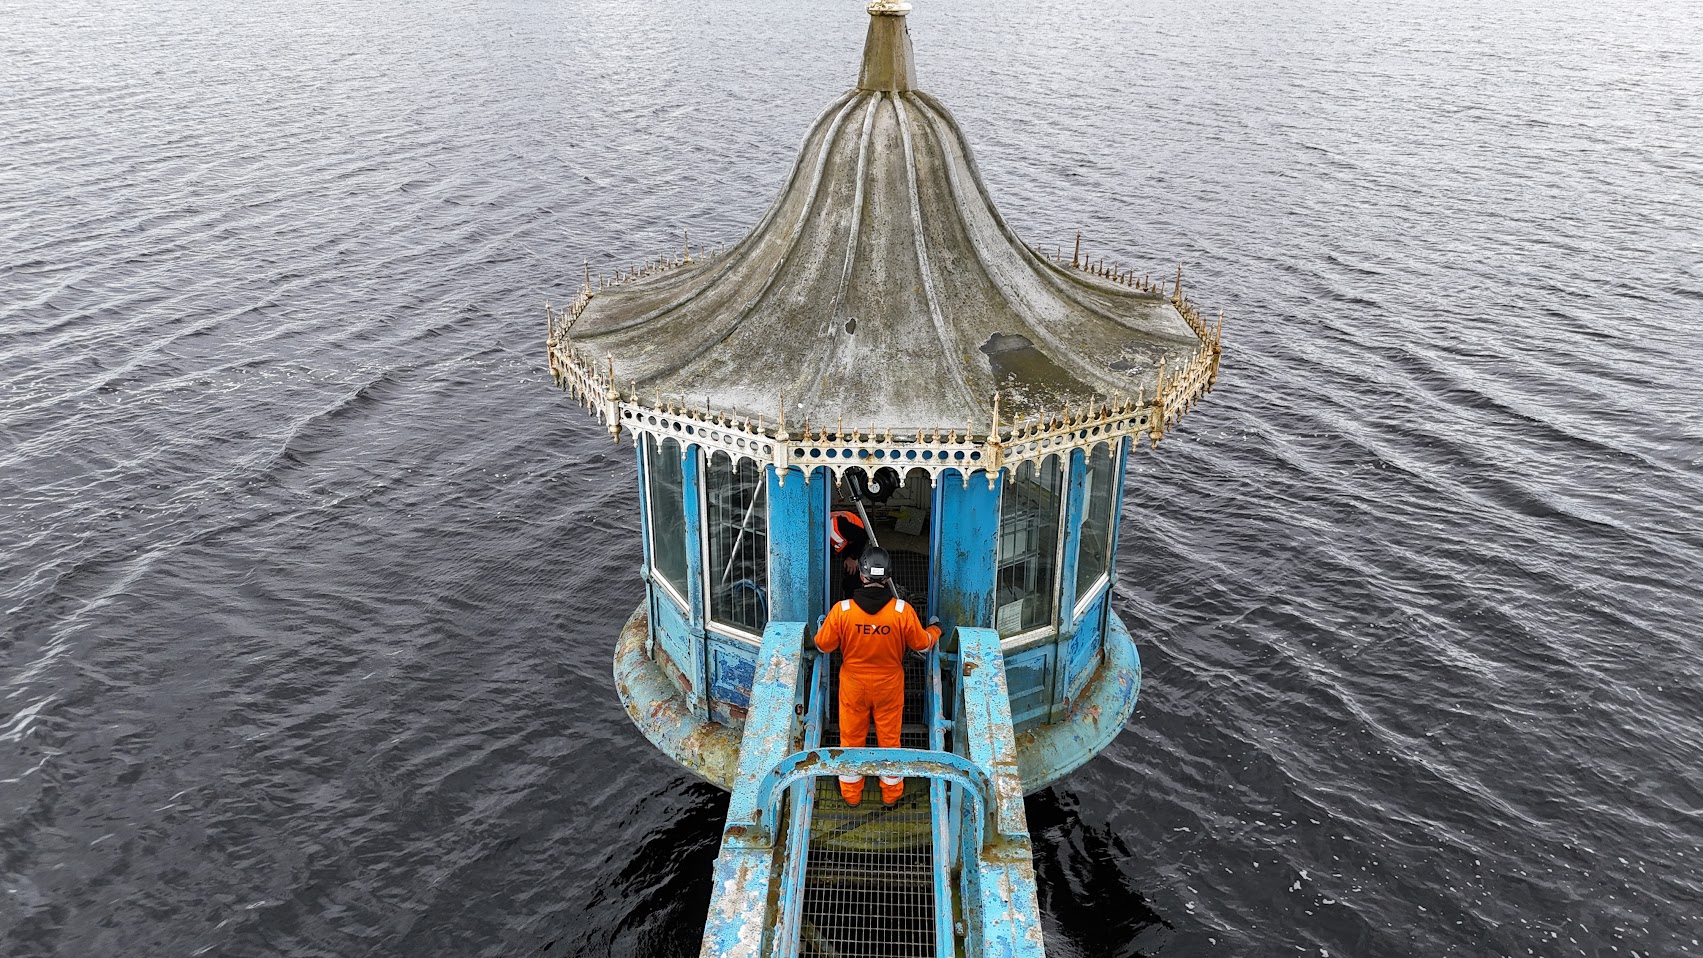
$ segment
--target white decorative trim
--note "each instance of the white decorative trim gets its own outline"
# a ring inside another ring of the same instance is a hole
[[[1145,434],[1153,445],[1215,385],[1222,352],[1222,315],[1209,327],[1197,306],[1181,295],[1181,270],[1169,302],[1200,340],[1198,350],[1181,369],[1168,370],[1162,361],[1154,397],[1144,393],[1060,409],[1010,425],[1000,422],[1000,395],[993,396],[993,420],[981,427],[867,428],[781,422],[771,427],[763,421],[710,412],[668,400],[644,401],[633,386],[624,398],[615,379],[613,356],[600,364],[573,345],[572,327],[596,293],[589,276],[576,302],[561,311],[546,305],[548,362],[555,382],[589,409],[618,441],[623,429],[699,445],[707,453],[720,450],[732,458],[775,467],[784,484],[787,469],[826,467],[837,480],[851,468],[872,469],[889,466],[904,472],[923,469],[932,481],[955,469],[966,484],[971,473],[982,472],[991,487],[1001,471],[1080,448],[1090,453],[1095,446]],[[1162,294],[1163,285],[1135,279],[1132,272],[1084,265],[1079,256],[1066,265],[1114,283]],[[614,285],[696,262],[689,255],[622,273]]]
[[[1097,577],[1083,595],[1078,596],[1074,608],[1071,613],[1070,621],[1073,626],[1080,623],[1081,618],[1088,606],[1099,599],[1102,592],[1108,585],[1110,581],[1109,569]],[[1079,550],[1078,562],[1080,562],[1080,548]]]

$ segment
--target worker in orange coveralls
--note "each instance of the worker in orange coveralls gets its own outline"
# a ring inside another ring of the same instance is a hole
[[[859,560],[869,543],[869,537],[862,520],[856,513],[848,510],[836,510],[830,515],[829,528],[830,541],[837,569],[836,587],[833,596],[835,602],[848,598],[861,586],[858,576]]]
[[[933,616],[925,629],[914,606],[899,599],[887,585],[891,558],[880,546],[866,549],[859,560],[860,587],[847,599],[834,604],[813,641],[823,654],[840,649],[839,714],[841,747],[864,747],[873,715],[879,748],[899,748],[904,702],[903,658],[907,649],[927,651],[941,635],[939,619]],[[904,794],[904,777],[880,776],[883,805],[892,808]],[[863,776],[839,776],[841,796],[851,806],[860,804],[864,783]]]

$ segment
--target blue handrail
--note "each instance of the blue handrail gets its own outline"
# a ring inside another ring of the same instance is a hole
[[[788,787],[800,781],[831,775],[883,775],[942,779],[961,786],[972,806],[970,816],[975,828],[975,848],[982,848],[986,835],[985,818],[993,794],[991,784],[981,769],[964,757],[945,751],[910,749],[862,748],[818,748],[792,754],[782,759],[761,778],[756,791],[755,804],[764,811],[763,828],[778,820],[781,796]]]
[[[787,839],[788,854],[781,877],[783,893],[777,907],[773,955],[794,955],[798,953],[800,928],[798,915],[803,900],[783,890],[802,888],[808,855],[808,837],[815,804],[814,789],[800,789],[793,792]],[[805,749],[816,749],[820,744],[823,728],[823,712],[828,696],[827,680],[829,670],[827,656],[810,655],[811,666],[809,684],[804,690],[803,743]]]

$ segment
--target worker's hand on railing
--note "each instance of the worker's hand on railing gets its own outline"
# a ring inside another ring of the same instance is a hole
[[[958,636],[956,628],[943,631],[942,635],[936,644],[940,651],[944,654],[952,654],[958,652]]]

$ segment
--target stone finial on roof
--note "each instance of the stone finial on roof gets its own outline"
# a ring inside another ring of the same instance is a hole
[[[906,18],[911,6],[902,0],[872,0],[868,7],[870,19],[858,89],[868,91],[907,92],[917,88],[913,51]]]

